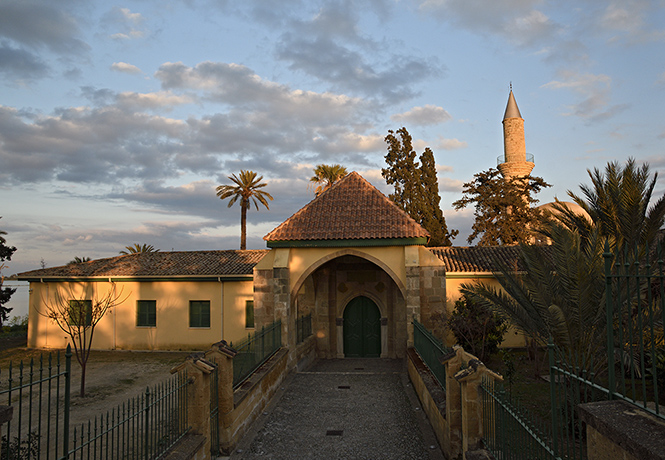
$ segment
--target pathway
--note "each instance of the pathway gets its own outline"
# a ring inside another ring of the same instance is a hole
[[[291,374],[266,410],[242,441],[230,459],[327,459],[397,459],[440,460],[444,458],[435,437],[410,383],[403,360],[371,359],[349,359],[319,360],[308,371]]]

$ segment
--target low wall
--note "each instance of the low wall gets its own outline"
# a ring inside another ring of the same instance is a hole
[[[410,379],[442,449],[447,458],[451,458],[450,445],[450,428],[448,422],[445,417],[446,409],[445,393],[414,348],[407,349],[407,368]]]

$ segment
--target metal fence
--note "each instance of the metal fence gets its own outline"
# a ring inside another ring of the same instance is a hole
[[[439,358],[453,350],[447,347],[420,323],[415,319],[413,320],[414,332],[414,347],[423,361],[427,366],[435,377],[438,382],[445,391],[446,388],[446,374],[444,365],[440,363]]]
[[[504,460],[546,460],[558,458],[552,445],[552,437],[546,424],[542,422],[537,422],[520,406],[519,402],[510,400],[500,383],[490,380],[484,380],[479,387],[483,411],[483,440],[485,447],[493,453],[495,457]]]
[[[300,317],[296,319],[296,323],[297,343],[301,343],[307,338],[312,335],[312,317],[311,312],[308,314]]]
[[[230,346],[236,350],[237,354],[233,360],[233,387],[236,388],[246,380],[254,371],[277,351],[281,346],[281,321],[279,319],[267,327],[263,327],[253,335],[249,334],[247,338],[235,344],[231,342]]]
[[[12,407],[12,418],[2,427],[3,436],[0,445],[0,459],[32,459],[147,459],[156,458],[171,447],[190,430],[187,421],[187,386],[189,382],[186,375],[177,375],[165,382],[146,389],[145,394],[131,399],[114,409],[79,426],[70,427],[71,350],[68,346],[63,359],[60,353],[50,354],[36,363],[32,360],[27,366],[21,362],[17,368],[10,364],[6,379],[0,382],[0,402]]]

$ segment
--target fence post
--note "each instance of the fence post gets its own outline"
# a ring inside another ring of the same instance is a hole
[[[219,448],[222,453],[226,454],[230,454],[235,445],[235,441],[233,438],[233,412],[234,408],[233,389],[233,359],[237,353],[233,348],[228,345],[226,341],[220,341],[212,345],[205,355],[209,359],[217,364],[218,368],[218,407],[219,417],[218,421],[219,431]]]
[[[613,399],[613,394],[615,390],[614,348],[613,329],[613,309],[612,286],[612,280],[611,276],[612,270],[612,259],[613,255],[610,251],[610,247],[607,239],[605,242],[603,255],[605,268],[606,296],[607,346],[608,372],[608,378],[609,400]]]
[[[69,436],[70,422],[69,424],[70,416],[70,407],[71,369],[71,361],[72,353],[70,344],[68,343],[65,354],[65,376],[64,415],[63,438],[63,459],[69,459]]]
[[[555,348],[552,337],[550,335],[548,342],[549,367],[550,383],[550,399],[551,411],[552,433],[553,451],[558,454],[558,430],[556,390],[556,374],[554,369],[555,363]]]
[[[482,447],[483,427],[483,411],[482,396],[478,388],[482,382],[483,378],[490,378],[495,381],[502,381],[503,379],[500,375],[490,370],[479,360],[475,356],[462,352],[468,360],[468,366],[455,374],[454,378],[460,384],[461,406],[462,451],[465,452],[476,450]]]
[[[150,391],[148,386],[146,386],[145,399],[144,427],[144,458],[147,460],[150,458],[150,432],[149,421],[150,399]]]
[[[172,373],[181,372],[186,372],[192,386],[187,393],[187,419],[191,429],[190,433],[200,435],[206,438],[203,447],[203,458],[210,458],[212,436],[210,422],[210,396],[211,374],[215,371],[216,364],[206,359],[204,353],[193,353],[186,358],[185,362],[177,366],[171,370]]]

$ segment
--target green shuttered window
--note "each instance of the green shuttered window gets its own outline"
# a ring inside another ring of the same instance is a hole
[[[137,314],[136,325],[140,327],[156,327],[156,300],[137,300]]]
[[[202,301],[198,300],[196,301],[190,301],[190,313],[189,317],[190,321],[190,327],[195,327],[206,328],[210,327],[210,301]]]

